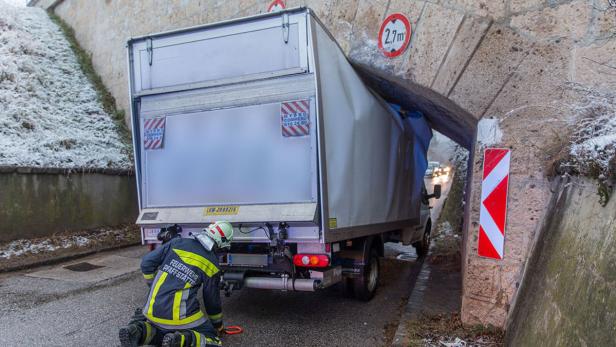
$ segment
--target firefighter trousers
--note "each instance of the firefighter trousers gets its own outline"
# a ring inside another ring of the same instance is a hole
[[[220,347],[222,344],[218,337],[217,332],[209,320],[202,324],[193,328],[189,329],[171,330],[162,328],[147,320],[139,309],[130,320],[129,324],[136,324],[140,326],[142,334],[140,345],[153,345],[160,346],[165,335],[169,333],[178,332],[185,336],[185,342],[183,347]]]

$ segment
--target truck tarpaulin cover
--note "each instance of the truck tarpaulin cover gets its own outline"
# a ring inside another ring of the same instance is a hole
[[[417,111],[407,113],[403,121],[406,133],[412,134],[413,142],[413,152],[412,156],[414,163],[413,167],[414,171],[413,178],[414,178],[412,196],[412,201],[419,201],[421,198],[421,190],[426,169],[428,165],[427,153],[433,133],[427,121],[421,112]],[[389,105],[398,113],[400,113],[401,109],[399,105],[391,104]]]
[[[419,217],[424,171],[427,167],[426,152],[432,134],[423,117],[402,117],[377,95],[367,88],[334,41],[319,25],[316,29],[318,57],[317,69],[321,79],[321,91],[326,153],[328,204],[329,218],[336,218],[338,228],[350,227],[409,220]]]

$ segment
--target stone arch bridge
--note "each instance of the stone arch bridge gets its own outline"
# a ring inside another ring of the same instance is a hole
[[[504,326],[515,302],[517,289],[524,276],[525,266],[546,216],[551,193],[548,169],[555,152],[562,148],[566,128],[575,120],[572,104],[582,100],[585,90],[614,90],[616,86],[616,9],[605,0],[288,0],[287,7],[306,6],[311,7],[336,38],[347,55],[370,84],[389,100],[426,113],[434,128],[471,150],[463,254],[463,293],[462,316],[464,322]],[[167,0],[145,1],[123,0],[31,0],[31,4],[52,10],[74,28],[79,42],[90,53],[95,67],[123,110],[128,108],[127,93],[125,42],[130,37],[260,13],[266,11],[269,0]],[[483,148],[487,146],[507,148],[512,150],[504,260],[497,261],[477,256],[477,245]],[[385,58],[377,49],[377,36],[382,20],[395,11],[406,14],[412,25],[410,47],[399,58]]]

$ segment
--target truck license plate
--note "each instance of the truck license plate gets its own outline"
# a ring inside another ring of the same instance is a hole
[[[264,267],[268,265],[268,254],[238,254],[228,253],[227,256],[227,261],[229,266],[236,266],[259,267]]]

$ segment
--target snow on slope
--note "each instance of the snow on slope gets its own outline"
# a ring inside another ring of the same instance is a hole
[[[0,0],[1,3],[3,1],[14,6],[25,7],[27,4],[28,0]]]
[[[570,151],[573,166],[582,174],[590,174],[594,171],[599,174],[599,179],[607,178],[611,176],[616,177],[616,167],[610,167],[616,160],[616,94],[603,93],[587,89],[576,85],[574,89],[583,94],[584,98],[583,102],[573,105],[573,110],[580,117],[574,126],[573,140]]]
[[[16,7],[0,0],[0,166],[56,167],[63,168],[129,168],[131,164],[128,154],[130,148],[122,139],[113,120],[103,109],[97,98],[97,94],[81,70],[68,42],[58,27],[53,23],[42,9]]]

